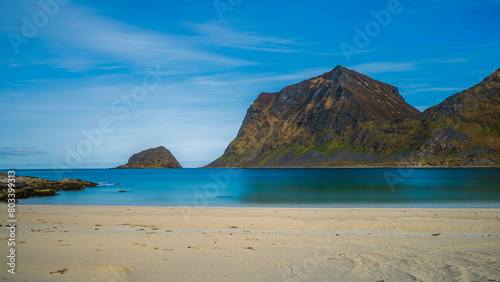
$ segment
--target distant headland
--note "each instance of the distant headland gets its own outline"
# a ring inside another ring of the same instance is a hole
[[[276,93],[261,93],[249,108],[236,138],[230,143],[222,156],[205,167],[210,168],[230,167],[251,168],[349,167],[485,167],[500,166],[500,68],[475,86],[451,96],[441,103],[422,112],[408,104],[398,92],[398,88],[338,65],[332,71],[287,87]]]

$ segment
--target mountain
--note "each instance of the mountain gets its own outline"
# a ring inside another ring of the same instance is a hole
[[[500,68],[478,84],[466,90],[448,97],[445,101],[424,111],[418,118],[418,126],[415,131],[410,132],[409,136],[417,140],[423,140],[418,144],[417,157],[430,165],[459,166],[500,166]],[[405,121],[408,127],[409,121]]]
[[[237,136],[229,145],[222,156],[205,167],[302,167],[359,166],[478,166],[498,164],[500,143],[499,135],[499,74],[498,70],[476,86],[451,96],[443,102],[421,113],[403,100],[397,88],[338,65],[332,71],[287,87],[276,93],[261,93],[249,109]]]
[[[130,157],[127,164],[116,167],[118,169],[124,169],[128,168],[131,169],[154,168],[183,168],[169,150],[162,146],[159,147],[150,149],[135,154]]]

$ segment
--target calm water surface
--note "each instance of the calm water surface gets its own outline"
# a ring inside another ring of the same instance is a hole
[[[87,188],[83,191],[61,191],[55,196],[20,200],[21,204],[67,205],[163,206],[275,206],[306,207],[311,206],[334,207],[368,207],[377,206],[400,207],[500,207],[500,169],[142,169],[119,170],[113,169],[83,169],[63,172],[62,178],[75,178],[100,183],[99,187]],[[39,177],[56,180],[60,177],[52,170],[16,170],[17,175]],[[125,194],[118,190],[126,190]]]

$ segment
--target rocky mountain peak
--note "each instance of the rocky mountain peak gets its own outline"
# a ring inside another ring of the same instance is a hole
[[[477,118],[470,116],[470,111],[481,111],[483,115],[481,115],[483,120],[486,116],[485,113],[490,112],[488,119],[492,120],[489,124],[495,123],[493,120],[500,118],[500,69],[498,69],[479,83],[470,88],[455,94],[449,97],[439,104],[429,108],[422,113],[423,116],[427,116],[434,120],[438,117],[444,114],[456,114],[469,120]]]
[[[376,80],[339,65],[332,70],[323,74],[286,87],[275,93],[261,93],[250,107],[236,138],[227,148],[224,156],[228,156],[253,151],[257,157],[264,151],[274,150],[291,145],[309,146],[325,144],[337,138],[347,138],[359,131],[360,123],[364,122],[383,123],[418,115],[419,111],[406,103],[396,87]]]
[[[500,163],[500,68],[477,85],[449,97],[444,101],[422,113],[406,103],[397,88],[341,66],[337,66],[332,71],[287,87],[276,93],[261,93],[249,109],[237,136],[229,145],[223,155],[206,167],[293,167],[371,165],[424,166],[488,166]]]
[[[500,68],[498,69],[483,80],[483,82],[488,83],[497,82],[495,83],[500,83]]]

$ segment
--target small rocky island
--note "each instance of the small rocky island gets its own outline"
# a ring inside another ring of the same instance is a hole
[[[32,197],[47,196],[56,195],[56,191],[65,190],[65,191],[74,190],[82,190],[88,187],[95,187],[99,184],[91,182],[75,179],[65,179],[56,181],[33,177],[25,176],[15,176],[15,191],[16,199],[24,199]],[[8,188],[8,174],[0,171],[0,201],[7,202]]]
[[[160,147],[149,149],[135,154],[130,157],[127,164],[116,167],[116,169],[137,169],[160,168],[182,168],[182,167],[170,151],[161,145]]]

